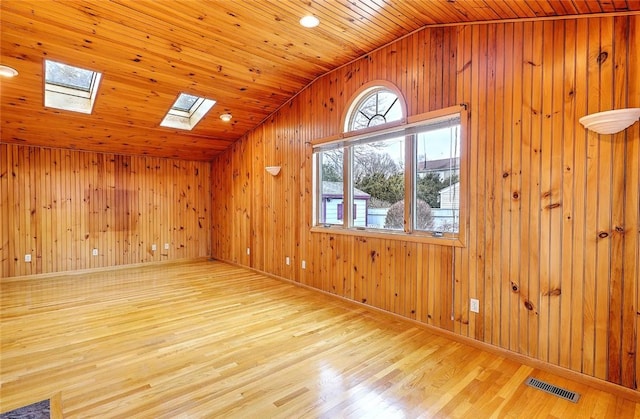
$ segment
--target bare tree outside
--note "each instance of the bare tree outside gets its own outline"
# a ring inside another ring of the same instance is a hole
[[[384,145],[377,143],[372,144],[367,144],[366,146],[354,147],[354,161],[352,177],[356,184],[360,182],[363,178],[377,174],[381,174],[388,177],[403,171],[402,162],[396,162],[387,152],[380,152]]]

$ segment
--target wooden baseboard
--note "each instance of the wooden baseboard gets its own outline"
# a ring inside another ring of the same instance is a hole
[[[447,330],[438,328],[400,315],[335,294],[322,290],[266,272],[230,261],[219,260],[229,264],[247,269],[266,276],[327,295],[364,308],[415,324],[441,336],[446,337],[456,342],[462,343],[487,352],[504,357],[530,367],[554,374],[564,378],[569,379],[638,403],[640,402],[640,392],[626,387],[590,376],[514,352],[465,336],[459,335]]]
[[[143,266],[155,266],[157,265],[181,263],[189,261],[193,261],[206,260],[211,259],[207,256],[203,257],[189,258],[166,260],[136,263],[130,264],[91,268],[89,268],[78,270],[53,272],[10,277],[0,277],[0,283],[12,281],[22,281],[34,279],[44,279],[64,275],[84,275],[94,273],[140,267]]]

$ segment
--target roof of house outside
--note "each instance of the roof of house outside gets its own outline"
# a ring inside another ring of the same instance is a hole
[[[456,182],[451,185],[444,188],[439,191],[440,196],[441,195],[449,193],[452,191],[457,192],[459,189],[460,182]]]
[[[323,198],[329,197],[330,198],[343,198],[343,182],[335,182],[323,181],[322,194]],[[370,195],[365,192],[358,189],[354,187],[354,198],[361,199],[369,199]]]
[[[449,170],[450,169],[455,170],[459,169],[460,162],[458,157],[454,158],[450,158],[431,160],[422,161],[418,162],[418,172],[428,172]]]

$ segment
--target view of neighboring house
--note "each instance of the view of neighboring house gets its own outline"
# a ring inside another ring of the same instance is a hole
[[[450,186],[446,187],[439,192],[439,196],[440,208],[432,208],[432,213],[434,217],[434,229],[442,231],[457,231],[459,223],[460,191],[460,183],[456,182]]]
[[[425,160],[417,162],[417,170],[418,174],[426,174],[433,173],[438,175],[441,181],[452,176],[459,176],[460,172],[460,164],[459,157],[454,158],[449,158],[433,160]]]
[[[460,183],[456,182],[450,186],[446,187],[439,192],[439,200],[441,209],[459,209],[460,203]]]
[[[335,182],[323,181],[321,210],[324,214],[324,222],[327,224],[342,224],[344,217],[343,190],[343,182]],[[367,227],[367,222],[368,203],[370,195],[354,187],[354,203],[353,208],[354,226]]]
[[[434,218],[434,230],[446,231],[457,230],[459,219],[460,191],[460,184],[457,182],[439,191],[439,207],[432,208],[432,214]],[[425,176],[428,174],[436,174],[441,181],[454,176],[459,179],[460,169],[460,162],[459,157],[455,158],[450,158],[422,161],[418,162],[418,176]]]
[[[460,184],[457,182],[439,191],[439,199],[440,207],[431,208],[434,219],[434,231],[456,231],[459,220]],[[370,195],[362,190],[354,188],[354,204],[352,209],[355,227],[384,228],[388,208],[374,208],[369,205]],[[323,181],[321,209],[324,216],[324,224],[342,224],[344,218],[343,183],[337,182]],[[435,169],[431,172],[442,171],[444,169]],[[457,166],[453,172],[459,173]],[[435,165],[431,167],[442,167]]]

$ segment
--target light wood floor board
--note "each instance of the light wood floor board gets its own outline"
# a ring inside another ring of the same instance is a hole
[[[0,411],[4,412],[46,398],[55,397],[64,418],[129,417],[155,418],[198,417],[484,417],[639,417],[640,407],[635,403],[442,337],[415,324],[326,295],[223,263],[201,259],[91,273],[2,280],[1,364]],[[525,386],[522,381],[530,375],[582,394],[577,405]]]

